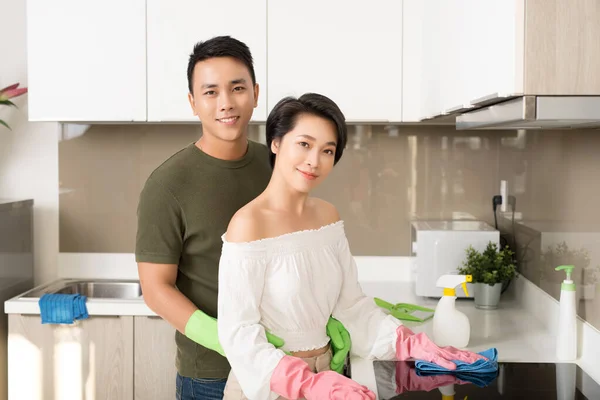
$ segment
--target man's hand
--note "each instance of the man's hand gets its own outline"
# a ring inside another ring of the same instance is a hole
[[[330,365],[331,370],[335,371],[341,374],[342,373],[345,360],[351,348],[351,339],[348,331],[344,328],[343,324],[334,318],[330,317],[326,327],[326,331],[331,340],[333,356]]]
[[[282,347],[284,344],[284,340],[274,335],[269,332],[265,331],[267,339],[267,341],[275,347],[278,348]]]

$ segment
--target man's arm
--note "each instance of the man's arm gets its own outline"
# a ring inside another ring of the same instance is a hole
[[[168,322],[180,332],[185,335],[186,326],[192,315],[198,308],[185,296],[175,286],[178,268],[177,264],[159,264],[140,262],[138,265],[138,271],[144,299],[149,308],[161,317]]]

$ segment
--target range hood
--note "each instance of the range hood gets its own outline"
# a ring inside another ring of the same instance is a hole
[[[463,113],[456,116],[456,130],[499,129],[562,129],[600,127],[600,96],[532,96],[526,95]]]

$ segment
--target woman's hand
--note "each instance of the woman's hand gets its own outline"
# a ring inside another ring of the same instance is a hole
[[[411,359],[429,361],[449,370],[456,370],[456,364],[452,361],[459,360],[470,364],[480,359],[485,359],[485,357],[469,351],[460,350],[450,346],[444,347],[439,347],[423,333],[415,334],[409,329],[404,326],[397,327],[396,357],[398,361],[405,361]]]
[[[348,378],[333,371],[325,371],[317,373],[313,373],[306,362],[297,357],[284,356],[278,364],[272,375],[270,383],[270,387],[272,391],[286,398],[292,399],[305,398],[308,400],[375,400],[375,394],[366,387],[359,384]]]

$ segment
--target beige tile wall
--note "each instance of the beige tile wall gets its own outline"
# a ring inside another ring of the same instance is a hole
[[[314,193],[336,204],[345,222],[354,255],[409,256],[409,220],[416,219],[478,218],[493,224],[491,197],[499,192],[499,180],[507,179],[510,193],[516,197],[517,221],[512,225],[510,213],[498,217],[501,227],[511,241],[515,236],[521,272],[556,298],[559,294],[561,275],[552,269],[559,264],[574,263],[577,269],[576,281],[580,289],[580,314],[600,328],[600,293],[597,282],[600,277],[600,184],[600,130],[564,131],[456,131],[450,127],[422,127],[366,125],[350,127],[349,143],[342,159],[328,180]],[[190,125],[93,125],[84,135],[60,142],[60,252],[91,252],[130,253],[134,251],[137,199],[145,179],[156,166],[174,152],[201,136],[201,128]],[[264,141],[263,126],[252,126],[250,135],[253,140]]]

